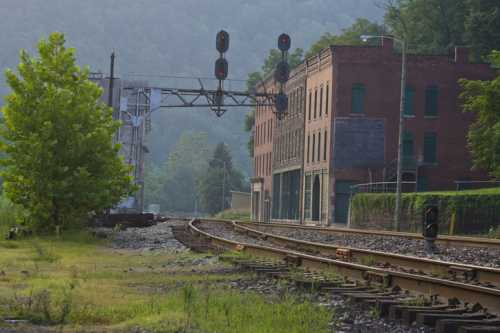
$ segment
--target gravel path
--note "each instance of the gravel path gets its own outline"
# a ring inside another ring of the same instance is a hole
[[[253,228],[273,234],[306,241],[371,250],[409,255],[445,261],[476,265],[488,267],[500,268],[500,249],[477,248],[463,247],[448,247],[438,246],[439,250],[438,254],[428,255],[424,250],[424,241],[420,240],[403,237],[371,235],[344,234],[340,233],[330,234],[326,234],[302,229],[290,230],[279,228],[257,227],[251,226]]]

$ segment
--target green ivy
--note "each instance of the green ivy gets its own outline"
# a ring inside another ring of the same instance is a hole
[[[418,230],[418,226],[413,225],[421,221],[424,208],[428,205],[437,205],[439,209],[439,222],[442,227],[441,231],[456,231],[460,233],[475,232],[481,232],[500,224],[500,188],[463,191],[403,193],[402,198],[402,217],[409,225],[408,230],[413,231]],[[357,193],[351,201],[351,223],[356,226],[362,224],[371,217],[389,218],[393,215],[395,207],[395,193]],[[449,226],[455,216],[454,226]]]

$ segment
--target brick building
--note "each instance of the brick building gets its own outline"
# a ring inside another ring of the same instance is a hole
[[[302,207],[301,222],[320,224],[342,224],[347,222],[351,186],[355,184],[388,181],[395,181],[398,135],[401,64],[401,55],[394,50],[392,40],[384,38],[378,46],[332,46],[307,59],[298,67],[304,75],[306,97],[303,101],[303,147],[302,166],[302,194],[298,197]],[[469,64],[467,49],[456,48],[450,56],[434,55],[408,55],[405,113],[405,128],[403,146],[403,180],[415,182],[418,191],[452,189],[456,180],[488,180],[487,173],[480,171],[471,171],[471,157],[466,145],[466,133],[474,115],[462,113],[459,97],[460,91],[459,79],[492,79],[496,73],[486,64]],[[292,116],[287,116],[275,130],[276,138],[254,147],[256,155],[271,154],[274,161],[269,174],[282,175],[272,181],[268,175],[264,182],[273,206],[273,218],[276,209],[278,220],[283,214],[283,199],[291,196],[283,188],[283,175],[288,166],[296,168],[300,163],[287,159],[282,147],[293,147],[289,134],[296,130],[300,120],[291,121]],[[292,77],[286,89],[289,93],[290,107],[294,107],[293,94],[295,82]],[[270,110],[255,123],[260,126],[274,118]],[[281,192],[271,187],[280,182]]]
[[[303,63],[291,71],[289,79],[286,86],[286,92],[289,98],[288,115],[280,120],[276,120],[273,139],[273,171],[272,219],[275,221],[290,222],[298,222],[301,220],[302,204],[303,154],[304,122],[306,91],[306,65]]]
[[[326,223],[328,219],[329,205],[329,191],[330,141],[332,120],[332,100],[331,96],[332,82],[332,55],[329,49],[310,58],[305,61],[307,73],[307,96],[305,113],[304,158],[304,170],[303,191],[304,195],[303,212],[303,221],[317,224]]]
[[[269,221],[271,214],[272,175],[273,153],[273,136],[276,119],[272,111],[272,107],[266,106],[257,106],[255,110],[255,122],[253,135],[254,141],[254,176],[251,180],[251,202],[252,206],[251,215],[252,219],[258,221]],[[263,84],[256,87],[259,92],[267,91],[273,94],[276,90],[276,86],[273,77],[270,76],[264,80]]]
[[[332,75],[333,89],[331,152],[333,156],[330,160],[331,209],[328,223],[346,223],[348,210],[348,189],[352,184],[382,181],[395,181],[399,118],[401,55],[394,52],[392,40],[384,39],[379,47],[332,46],[329,51],[334,58]],[[467,49],[457,47],[451,56],[408,55],[405,112],[405,128],[403,144],[403,180],[416,181],[417,191],[452,189],[456,180],[488,180],[486,172],[471,171],[471,157],[466,145],[466,134],[474,115],[462,113],[459,97],[460,91],[459,79],[491,79],[495,74],[488,64],[469,64]]]

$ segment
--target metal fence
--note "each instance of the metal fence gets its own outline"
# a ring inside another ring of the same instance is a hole
[[[351,186],[351,194],[360,193],[395,193],[397,188],[397,182],[374,182],[370,183],[358,184]],[[402,187],[402,192],[417,192],[417,182],[413,181],[404,181],[401,183]]]

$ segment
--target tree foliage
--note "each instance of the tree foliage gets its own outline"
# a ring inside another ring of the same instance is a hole
[[[246,190],[242,174],[233,168],[231,155],[227,145],[223,143],[219,143],[214,150],[213,156],[209,162],[208,168],[205,173],[201,178],[199,183],[199,187],[202,205],[205,211],[212,215],[229,207],[230,190],[235,190],[237,191]]]
[[[155,165],[152,161],[148,161],[145,180],[145,200],[147,204],[158,203],[162,211],[181,212],[193,212],[196,200],[198,195],[197,188],[197,184],[207,167],[207,162],[209,158],[209,154],[208,137],[206,133],[198,133],[184,132],[169,155],[166,162],[160,166]]]
[[[460,80],[463,90],[461,96],[464,100],[463,108],[467,112],[472,112],[476,114],[475,120],[469,129],[468,136],[468,141],[473,157],[474,166],[486,169],[494,178],[500,178],[500,76],[490,81]],[[500,67],[500,52],[496,51],[491,54],[490,58],[495,67]]]
[[[360,38],[361,35],[383,35],[385,31],[384,27],[375,22],[372,22],[364,18],[358,18],[350,27],[343,29],[341,34],[337,35],[326,33],[321,36],[319,40],[313,43],[306,55],[306,58],[318,53],[331,45],[361,45],[365,43]],[[375,43],[378,41],[374,40],[369,43]]]
[[[27,211],[29,222],[37,229],[50,230],[56,227],[64,227],[76,222],[90,214],[110,208],[133,189],[128,168],[118,156],[119,147],[111,141],[120,123],[112,120],[112,110],[100,101],[102,89],[88,79],[89,68],[81,69],[75,63],[75,49],[66,48],[64,34],[54,32],[47,40],[43,39],[38,44],[39,58],[32,57],[23,49],[20,54],[19,75],[10,70],[6,71],[7,82],[12,91],[5,99],[6,103],[2,110],[5,120],[1,130],[2,141],[0,147],[5,156],[2,161],[5,193],[12,202],[21,206]]]
[[[409,52],[428,54],[447,54],[450,48],[457,45],[467,45],[471,47],[474,60],[481,61],[494,49],[500,45],[500,3],[496,0],[466,0],[462,1],[450,0],[386,0],[385,5],[386,10],[385,23],[390,27],[391,33],[407,40]]]

